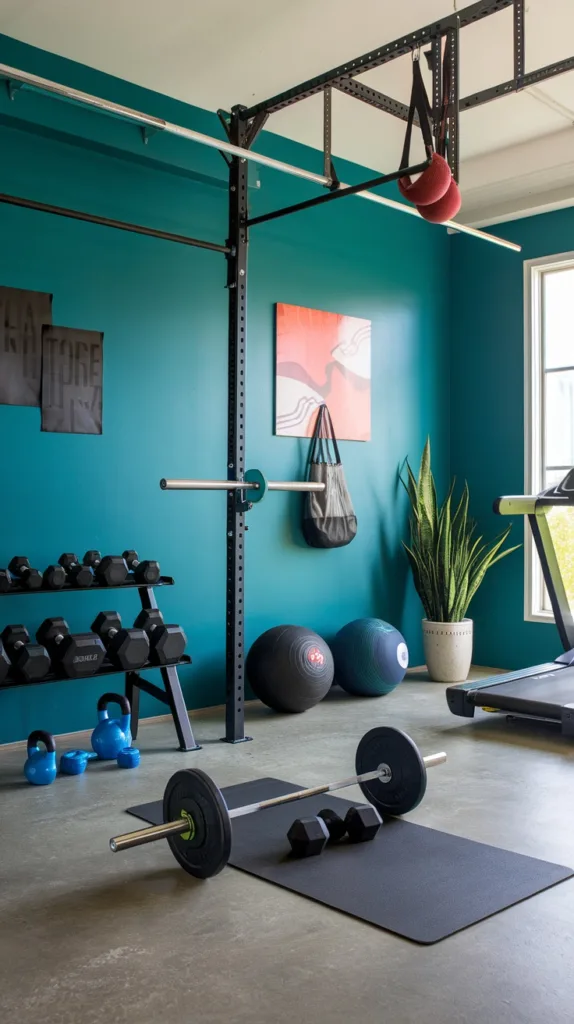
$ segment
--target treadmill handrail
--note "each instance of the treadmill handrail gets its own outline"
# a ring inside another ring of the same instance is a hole
[[[574,468],[573,466],[559,483],[544,490],[537,495],[517,495],[503,496],[496,499],[493,505],[494,512],[501,515],[543,515],[554,506],[574,506]]]
[[[574,600],[571,595],[563,574],[564,568],[561,564],[551,526],[553,509],[574,507],[574,466],[559,483],[546,489],[537,495],[512,495],[499,497],[493,504],[494,512],[501,515],[519,515],[527,517],[540,562],[544,582],[549,596],[556,625],[564,651],[567,652],[574,648]]]
[[[574,504],[573,500],[560,496],[549,497],[549,496],[542,497],[538,495],[512,495],[498,497],[493,504],[494,513],[501,515],[526,515],[543,514],[553,506]]]

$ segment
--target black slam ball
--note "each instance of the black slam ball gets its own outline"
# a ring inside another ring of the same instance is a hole
[[[272,627],[262,634],[251,647],[246,662],[246,669],[249,682],[256,696],[269,707],[279,712],[300,713],[312,707],[320,701],[330,689],[334,674],[333,659],[329,647],[319,635],[304,627],[289,625]]]

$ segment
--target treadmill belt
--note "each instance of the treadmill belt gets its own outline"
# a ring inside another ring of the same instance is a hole
[[[564,705],[574,704],[574,665],[536,676],[522,678],[472,691],[473,703],[482,706],[491,706],[505,710],[561,719]]]

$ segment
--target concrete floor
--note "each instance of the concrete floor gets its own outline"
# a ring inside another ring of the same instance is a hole
[[[90,765],[84,777],[60,777],[48,788],[32,787],[21,779],[22,751],[0,749],[1,828],[0,837],[0,1017],[1,1024],[91,1024],[97,1022],[156,1024],[167,1020],[256,1024],[292,1024],[297,1021],[337,1024],[410,1024],[417,1021],[572,1024],[574,1017],[571,981],[574,952],[574,880],[566,882],[431,947],[421,947],[230,868],[209,882],[197,882],[178,868],[164,842],[113,856],[108,849],[108,837],[137,824],[123,813],[126,806],[160,796],[167,777],[180,766],[199,766],[223,786],[269,774],[310,785],[351,773],[357,740],[373,724],[390,723],[408,731],[426,753],[445,748],[450,760],[430,773],[426,800],[410,817],[419,823],[564,864],[574,865],[574,831],[571,827],[574,744],[529,725],[508,727],[502,718],[487,715],[478,723],[452,717],[446,707],[443,685],[410,677],[392,695],[376,701],[353,699],[335,691],[315,709],[303,715],[279,717],[256,703],[248,708],[250,743],[231,747],[217,742],[222,731],[221,712],[196,717],[193,727],[204,749],[190,754],[175,752],[173,726],[163,722],[142,726],[138,740],[143,762],[136,771],[121,771],[113,764]],[[343,794],[360,801],[358,789]]]

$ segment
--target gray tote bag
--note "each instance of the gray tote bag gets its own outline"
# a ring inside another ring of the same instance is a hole
[[[306,477],[309,481],[325,483],[325,491],[308,493],[305,497],[302,530],[308,546],[322,548],[333,548],[348,545],[357,533],[357,521],[346,483],[332,421],[327,405],[323,404],[319,409],[310,448]]]

